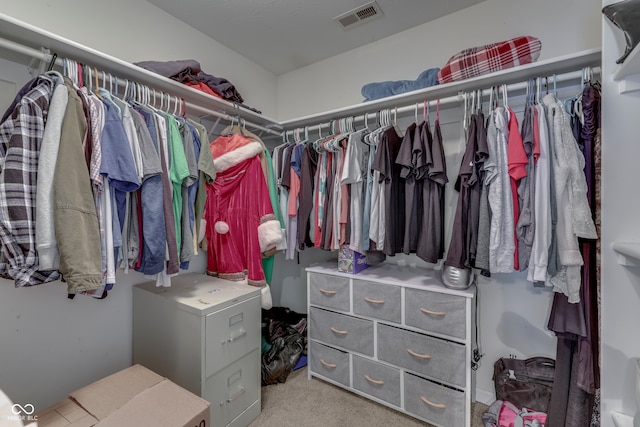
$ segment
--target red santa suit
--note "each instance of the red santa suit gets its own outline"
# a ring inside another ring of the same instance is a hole
[[[216,177],[213,184],[206,184],[207,196],[205,216],[206,224],[206,236],[208,241],[207,274],[235,281],[247,280],[250,285],[262,287],[266,285],[264,272],[261,261],[262,253],[272,249],[283,240],[282,231],[273,211],[259,156],[264,150],[263,145],[240,134],[234,134],[219,137],[209,145],[216,170]]]

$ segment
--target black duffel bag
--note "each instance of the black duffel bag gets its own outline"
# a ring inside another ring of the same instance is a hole
[[[517,408],[528,408],[540,412],[547,413],[552,391],[555,372],[555,360],[544,357],[533,357],[525,360],[513,358],[500,358],[495,362],[493,379],[495,385],[496,399],[512,402]]]

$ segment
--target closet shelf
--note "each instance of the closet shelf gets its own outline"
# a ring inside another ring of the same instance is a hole
[[[246,121],[264,128],[279,132],[282,128],[278,122],[265,116],[245,108],[241,105],[233,103],[214,97],[170,79],[93,49],[18,20],[4,14],[0,13],[0,39],[4,39],[7,45],[21,45],[26,48],[21,52],[18,48],[5,53],[0,45],[0,50],[5,58],[26,64],[30,62],[33,57],[26,52],[30,49],[39,50],[43,47],[57,54],[59,58],[68,58],[92,66],[118,77],[135,81],[152,89],[159,90],[184,99],[189,107],[193,106],[195,111],[205,115],[207,110],[230,116],[240,117]]]
[[[511,84],[524,81],[530,78],[547,76],[575,71],[588,66],[599,66],[601,62],[601,48],[595,48],[509,69],[457,82],[438,85],[377,100],[366,102],[280,122],[284,129],[289,130],[317,124],[335,119],[355,116],[391,108],[423,102],[456,95],[461,92],[479,89],[485,89],[498,85]]]
[[[633,417],[628,415],[613,411],[612,412],[612,416],[615,427],[632,427],[634,426],[634,422]]]
[[[640,242],[614,242],[612,245],[613,250],[617,253],[617,260],[620,265],[631,266],[640,266]]]

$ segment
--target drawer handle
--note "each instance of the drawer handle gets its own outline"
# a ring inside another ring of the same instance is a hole
[[[384,381],[380,380],[375,380],[370,377],[369,376],[365,374],[364,376],[366,380],[374,384],[379,385],[384,385]]]
[[[333,369],[336,368],[337,365],[328,363],[326,362],[322,359],[320,359],[320,363],[326,367],[329,368]]]
[[[364,300],[369,303],[376,304],[383,304],[386,302],[383,300],[377,300],[366,297],[364,297]]]
[[[435,316],[443,316],[447,313],[440,311],[432,311],[424,308],[420,308],[420,311],[426,314],[432,315]]]
[[[324,294],[327,295],[334,295],[338,292],[337,291],[333,291],[327,290],[320,288],[319,291]]]
[[[246,335],[247,335],[247,331],[243,329],[241,329],[236,336],[232,335],[231,335],[227,342],[229,342],[231,343],[240,338]]]
[[[431,355],[427,354],[421,354],[417,353],[412,350],[408,348],[407,351],[409,354],[415,357],[422,359],[430,359],[431,357]]]
[[[446,405],[444,404],[440,404],[434,403],[430,401],[425,397],[424,396],[420,396],[420,399],[426,404],[435,408],[440,409],[445,409],[446,407]]]
[[[347,331],[341,330],[339,330],[334,327],[330,327],[331,331],[337,334],[342,335],[346,335],[350,332]]]
[[[239,391],[234,395],[227,398],[226,401],[220,401],[220,406],[224,406],[225,404],[233,402],[235,400],[245,393],[245,389],[244,387],[240,387]]]

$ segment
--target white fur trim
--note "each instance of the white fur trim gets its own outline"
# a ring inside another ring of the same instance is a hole
[[[214,158],[214,165],[216,172],[222,172],[239,163],[260,154],[264,151],[263,145],[255,141],[250,142],[250,143]]]
[[[259,225],[258,230],[258,234],[261,252],[264,252],[274,247],[281,242],[283,238],[281,229],[279,221],[275,220],[268,220]]]
[[[268,285],[261,288],[261,303],[262,309],[268,310],[272,308],[273,304],[272,299],[270,288]]]

